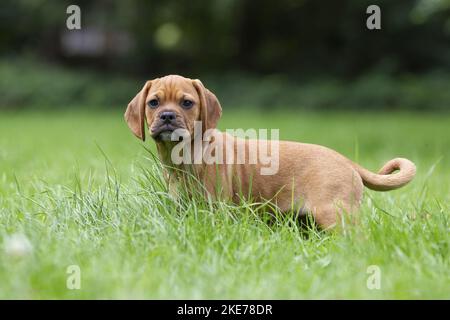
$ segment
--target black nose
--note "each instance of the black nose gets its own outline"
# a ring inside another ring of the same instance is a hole
[[[169,111],[165,111],[160,114],[160,119],[165,123],[169,123],[174,120],[175,120],[176,116],[175,112]]]

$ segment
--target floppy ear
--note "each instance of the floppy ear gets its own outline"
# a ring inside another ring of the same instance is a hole
[[[125,120],[129,127],[136,137],[140,138],[141,140],[145,141],[145,100],[147,96],[149,90],[151,86],[151,81],[147,81],[142,89],[130,102],[128,106],[124,115]]]
[[[200,80],[196,79],[197,80],[193,80],[193,85],[197,91],[200,98],[201,106],[201,116],[203,131],[204,133],[208,129],[216,128],[218,120],[220,119],[222,113],[222,109],[220,104],[216,96],[212,92],[205,88]]]

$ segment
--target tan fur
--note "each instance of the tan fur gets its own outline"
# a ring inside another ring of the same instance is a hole
[[[359,208],[363,190],[363,185],[374,190],[383,191],[395,189],[403,186],[413,179],[416,169],[411,161],[401,158],[391,160],[376,174],[356,164],[337,152],[323,146],[286,141],[279,141],[279,171],[274,175],[260,175],[261,164],[210,164],[186,165],[181,168],[196,174],[212,197],[226,199],[238,202],[241,195],[256,201],[270,200],[279,207],[281,211],[297,210],[302,213],[308,212],[313,214],[316,222],[323,228],[329,228],[336,225],[343,213],[352,214]],[[137,137],[145,139],[144,126],[146,122],[153,137],[153,133],[161,124],[158,116],[165,111],[172,111],[176,113],[176,127],[184,128],[193,134],[193,121],[202,121],[204,130],[214,128],[221,115],[221,106],[216,96],[203,86],[199,80],[194,80],[175,75],[171,75],[147,82],[143,88],[130,103],[125,113],[125,118],[130,128]],[[159,156],[165,164],[172,166],[170,154],[175,142],[156,141]],[[247,149],[258,141],[233,137],[225,133],[221,133],[222,139],[233,145],[233,153],[242,145]],[[187,97],[195,103],[189,111],[182,108],[179,103]],[[161,101],[157,109],[147,108],[146,103],[156,96]],[[169,182],[172,186],[181,176],[172,174]],[[226,154],[225,146],[223,152]]]

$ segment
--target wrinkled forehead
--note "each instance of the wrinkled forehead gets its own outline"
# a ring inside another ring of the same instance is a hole
[[[160,78],[153,80],[151,88],[149,92],[149,96],[156,96],[162,100],[178,100],[187,95],[192,97],[190,98],[198,98],[197,92],[190,79],[179,76],[165,76],[167,77]]]

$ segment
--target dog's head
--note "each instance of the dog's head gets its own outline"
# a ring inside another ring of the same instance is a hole
[[[176,75],[170,75],[146,82],[143,88],[132,100],[128,105],[124,116],[127,123],[132,132],[140,139],[145,140],[145,127],[147,123],[149,130],[149,134],[157,141],[170,140],[171,133],[177,129],[187,129],[192,138],[194,133],[194,121],[201,121],[203,132],[209,129],[215,128],[221,115],[221,107],[219,102],[215,95],[203,86],[200,80],[195,80]]]

